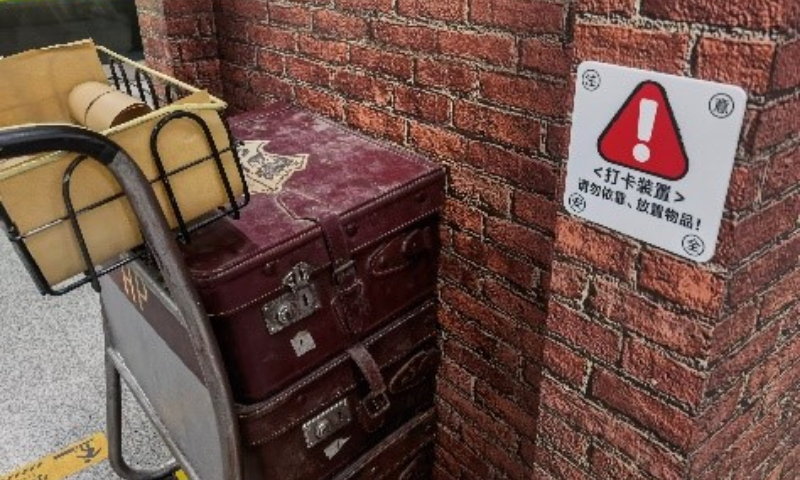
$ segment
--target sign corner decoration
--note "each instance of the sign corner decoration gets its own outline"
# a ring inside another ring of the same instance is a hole
[[[748,95],[739,87],[595,62],[583,62],[579,68],[564,203],[571,213],[694,261],[705,262],[713,257]]]

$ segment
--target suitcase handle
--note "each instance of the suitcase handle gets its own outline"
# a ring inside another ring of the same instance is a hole
[[[69,125],[31,125],[0,130],[0,161],[15,157],[40,154],[53,151],[67,151],[87,156],[106,166],[113,175],[127,197],[140,225],[144,239],[148,244],[182,317],[203,375],[204,384],[209,391],[214,411],[218,437],[223,454],[222,463],[225,480],[242,480],[242,449],[230,386],[217,344],[211,331],[208,316],[190,279],[174,238],[170,232],[167,222],[152,189],[140,169],[125,151],[109,139],[95,132]],[[121,449],[111,454],[121,460]],[[118,432],[109,432],[109,437],[119,437]],[[122,448],[119,444],[109,448]]]

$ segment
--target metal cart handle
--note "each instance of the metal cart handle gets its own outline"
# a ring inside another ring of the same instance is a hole
[[[126,195],[137,218],[143,235],[163,275],[165,283],[182,316],[203,375],[203,381],[209,392],[214,410],[221,449],[224,480],[242,480],[242,449],[230,386],[217,344],[211,330],[208,317],[195,288],[188,277],[182,257],[159,204],[148,182],[139,168],[126,152],[109,139],[97,133],[78,127],[66,125],[31,125],[0,130],[0,162],[15,157],[39,154],[52,151],[67,151],[85,155],[98,161],[110,170]]]

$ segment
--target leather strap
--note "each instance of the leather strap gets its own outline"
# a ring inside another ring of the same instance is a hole
[[[323,232],[324,239],[328,254],[332,262],[334,271],[334,279],[337,284],[345,280],[343,277],[345,271],[353,266],[352,256],[344,229],[338,217],[335,213],[328,212],[324,214],[317,220]]]
[[[358,409],[359,417],[363,426],[368,432],[372,432],[378,429],[383,423],[386,413],[390,406],[390,401],[387,395],[387,390],[385,382],[378,365],[372,356],[362,344],[357,343],[346,351],[356,364],[366,380],[370,388],[370,392],[361,402]]]

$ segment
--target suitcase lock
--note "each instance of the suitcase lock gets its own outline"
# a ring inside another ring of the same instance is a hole
[[[310,282],[311,266],[304,262],[300,262],[284,277],[283,282],[291,291],[268,303],[262,309],[264,319],[270,334],[274,335],[287,327],[308,317],[320,308],[319,298],[315,287]]]
[[[306,442],[308,448],[311,448],[329,437],[351,422],[352,417],[346,397],[329,408],[303,425],[303,430]]]

